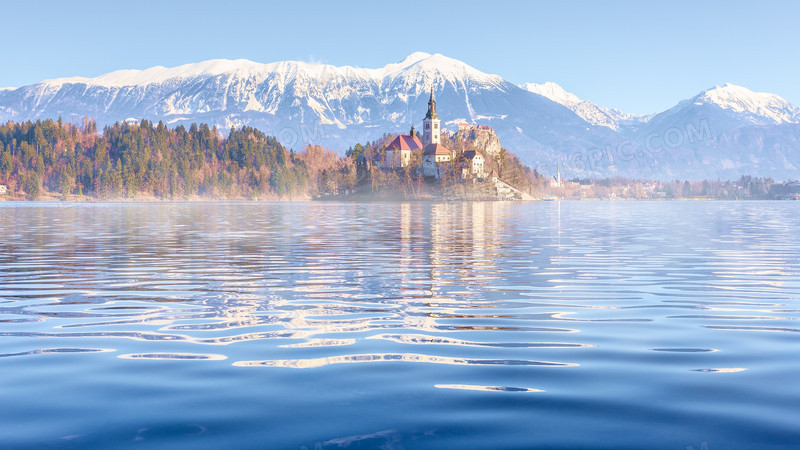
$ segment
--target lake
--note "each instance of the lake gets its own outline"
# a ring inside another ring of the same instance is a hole
[[[707,449],[800,447],[800,216],[796,202],[565,201],[526,203],[29,203],[0,202],[0,448],[283,448],[288,449],[379,448],[642,448]]]

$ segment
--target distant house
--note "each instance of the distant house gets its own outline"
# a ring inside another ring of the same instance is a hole
[[[465,164],[464,170],[467,174],[471,174],[478,178],[484,178],[484,166],[485,160],[483,156],[478,152],[474,150],[464,152],[463,156]]]
[[[6,185],[0,185],[0,195],[6,195],[8,191]]]
[[[484,125],[472,125],[461,121],[458,125],[458,131],[460,132],[481,131],[485,131],[489,132],[494,133],[494,128]]]

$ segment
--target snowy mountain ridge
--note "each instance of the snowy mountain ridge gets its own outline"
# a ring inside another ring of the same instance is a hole
[[[520,85],[520,87],[527,90],[544,96],[558,103],[568,107],[573,107],[581,103],[582,101],[578,96],[572,93],[568,92],[562,87],[556,83],[547,81],[549,82],[539,84],[535,83],[525,83]]]
[[[407,104],[410,98],[420,96],[431,89],[442,90],[446,85],[465,90],[464,98],[468,103],[470,93],[507,88],[507,82],[497,75],[486,74],[462,62],[442,55],[417,52],[398,62],[376,69],[361,68],[295,61],[286,61],[264,64],[246,60],[212,60],[169,68],[159,66],[143,70],[120,70],[93,78],[79,77],[53,79],[5,92],[13,102],[0,101],[0,115],[12,120],[20,120],[72,113],[90,116],[105,124],[132,118],[145,118],[173,123],[203,120],[226,127],[248,124],[252,119],[243,119],[242,114],[265,113],[257,122],[290,120],[313,121],[341,129],[375,120],[376,116],[394,121],[411,121],[414,112],[407,105],[404,112],[386,110],[399,108],[398,102]],[[467,116],[473,119],[481,115],[471,110]],[[358,106],[349,109],[345,104]]]
[[[588,101],[581,99],[576,95],[567,91],[559,85],[553,82],[546,82],[541,84],[533,83],[525,83],[520,85],[520,87],[530,92],[536,93],[549,99],[566,107],[591,124],[610,128],[614,130],[618,130],[622,124],[641,122],[646,121],[649,116],[641,116],[634,114],[625,113],[617,109],[601,107]]]
[[[392,63],[377,69],[360,68],[298,61],[285,61],[270,63],[259,63],[244,59],[233,60],[216,59],[169,68],[161,66],[157,66],[142,70],[119,70],[92,78],[84,77],[72,77],[47,80],[40,83],[49,87],[58,87],[68,84],[80,84],[112,88],[145,86],[179,80],[214,77],[223,75],[260,81],[273,76],[283,80],[302,78],[312,79],[324,83],[336,78],[344,77],[354,79],[370,80],[380,83],[388,81],[403,75],[439,77],[449,80],[453,80],[467,77],[489,83],[498,83],[504,81],[499,76],[486,74],[460,61],[438,54],[430,54],[423,52],[414,52],[399,63]]]
[[[772,122],[776,124],[785,123],[800,123],[800,109],[776,94],[752,91],[744,87],[728,83],[703,91],[692,99],[695,104],[712,103],[723,109],[729,110],[746,116],[755,123]]]
[[[343,152],[348,146],[381,137],[385,133],[407,132],[412,125],[419,127],[433,88],[443,125],[464,122],[492,126],[504,147],[518,155],[523,162],[548,175],[560,167],[563,176],[620,176],[712,178],[736,176],[743,173],[798,177],[793,161],[800,160],[800,109],[776,95],[754,92],[740,86],[726,85],[706,90],[654,116],[639,116],[595,105],[553,83],[515,85],[496,75],[484,73],[459,60],[418,51],[399,61],[376,69],[292,61],[263,64],[247,60],[212,60],[169,68],[157,67],[141,70],[121,70],[93,78],[77,77],[54,79],[23,87],[0,89],[0,122],[63,118],[72,121],[85,115],[97,121],[99,128],[117,122],[162,121],[173,126],[202,122],[223,129],[249,125],[276,136],[284,145],[298,150],[307,144],[318,144]],[[647,144],[654,144],[668,150],[654,152]],[[598,153],[597,149],[614,149],[618,154]],[[679,137],[675,130],[687,130],[688,125],[694,127]],[[649,156],[629,159],[630,154]]]

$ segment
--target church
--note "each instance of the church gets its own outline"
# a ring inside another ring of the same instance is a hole
[[[412,126],[410,135],[398,135],[386,148],[384,160],[375,162],[376,166],[383,168],[407,167],[411,162],[412,153],[422,150],[422,176],[440,178],[443,174],[442,163],[452,162],[454,152],[441,145],[441,124],[436,109],[436,104],[432,87],[428,103],[428,109],[423,122],[423,132],[421,141],[415,132]]]

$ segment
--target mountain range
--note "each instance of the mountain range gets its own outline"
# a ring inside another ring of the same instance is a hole
[[[155,67],[144,70],[123,70],[92,78],[75,77],[47,80],[28,86],[0,90],[0,121],[23,121],[61,117],[68,122],[88,115],[102,125],[146,119],[174,125],[204,122],[216,126],[226,133],[229,127],[252,126],[274,135],[285,145],[299,150],[309,143],[320,144],[341,152],[355,143],[378,139],[385,133],[407,132],[412,125],[420,127],[431,87],[437,100],[437,109],[445,129],[454,130],[459,122],[493,126],[503,145],[532,167],[549,176],[559,169],[564,177],[617,176],[656,179],[733,179],[745,174],[783,179],[797,178],[800,171],[800,109],[775,94],[759,93],[731,84],[713,87],[658,114],[640,116],[602,107],[581,99],[552,82],[516,85],[497,75],[484,73],[462,62],[442,55],[416,52],[399,62],[372,69],[288,61],[265,64],[244,60],[213,60],[171,68]]]

